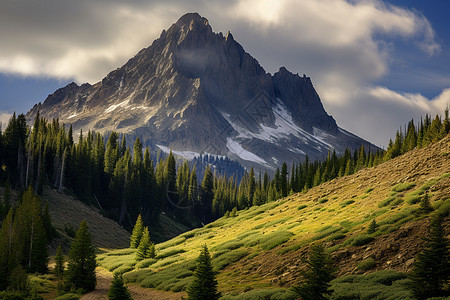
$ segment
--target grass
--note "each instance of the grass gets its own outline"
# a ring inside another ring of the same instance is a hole
[[[279,289],[257,289],[249,291],[239,295],[226,295],[219,299],[224,300],[247,300],[260,299],[283,300],[292,300],[297,299],[296,294],[291,291],[292,290],[287,289],[283,289],[277,288]]]
[[[235,218],[222,218],[204,227],[187,232],[169,241],[156,245],[158,259],[147,259],[130,266],[131,260],[135,260],[134,250],[113,251],[99,257],[99,263],[120,270],[130,270],[123,275],[126,282],[135,282],[143,286],[170,291],[184,291],[191,281],[200,247],[206,243],[211,253],[214,269],[218,271],[219,290],[224,294],[223,299],[289,299],[289,290],[279,288],[285,284],[282,274],[289,271],[287,267],[273,263],[269,264],[273,269],[267,269],[264,262],[279,255],[280,264],[290,255],[297,255],[291,251],[300,250],[299,254],[313,241],[328,242],[327,252],[348,248],[349,254],[362,249],[350,247],[368,245],[376,236],[394,231],[402,224],[415,220],[417,205],[406,205],[402,203],[413,204],[411,199],[420,197],[419,193],[423,190],[433,192],[433,205],[444,213],[450,209],[450,201],[446,201],[445,195],[441,190],[443,181],[437,185],[438,180],[430,179],[440,175],[430,172],[429,178],[419,176],[416,183],[391,184],[392,178],[385,182],[381,181],[355,177],[345,181],[337,180],[333,183],[313,188],[309,191],[290,196],[290,200],[278,201],[239,211]],[[364,276],[351,277],[341,281],[334,281],[333,286],[337,288],[331,299],[363,298],[388,298],[394,295],[407,299],[401,287],[406,277],[375,272]],[[350,254],[344,263],[346,272],[350,269],[361,273],[374,270],[378,263],[371,258],[357,262]],[[373,235],[363,234],[372,219],[376,219],[378,226],[377,230]],[[391,289],[391,294],[384,294],[383,289]],[[254,270],[260,267],[261,273],[255,274]],[[118,264],[113,265],[113,259],[118,259]]]
[[[355,200],[346,200],[348,201],[341,202],[340,205],[341,207],[345,207],[351,204],[355,203]]]
[[[392,189],[393,192],[402,192],[410,189],[416,186],[416,183],[412,182],[407,182],[403,183],[400,183],[394,186]]]
[[[175,248],[177,249],[172,249],[159,253],[156,257],[156,259],[162,259],[168,257],[173,256],[177,254],[186,252],[187,251],[181,248]]]
[[[272,249],[288,241],[293,235],[291,232],[283,230],[279,230],[267,235],[266,235],[260,239],[260,244],[262,248],[263,249],[267,251]]]
[[[369,258],[357,263],[357,265],[356,266],[358,270],[367,271],[373,269],[376,265],[376,263],[374,259],[373,258]]]
[[[354,246],[362,246],[367,244],[373,241],[374,240],[373,236],[366,234],[361,234],[354,237],[353,238],[351,242],[351,245]]]
[[[308,206],[304,204],[299,206],[298,205],[297,210],[301,210],[307,207]]]
[[[380,208],[390,205],[392,201],[393,202],[396,198],[396,196],[391,196],[381,201],[378,205],[379,209]]]
[[[242,249],[235,249],[237,250],[228,251],[221,254],[216,257],[212,260],[212,264],[214,268],[218,271],[219,271],[231,264],[238,261],[249,254],[248,250]]]
[[[410,280],[408,279],[406,274],[388,270],[371,273],[366,275],[350,275],[336,279],[331,282],[331,288],[333,292],[329,299],[387,299],[391,300],[398,299],[414,299],[412,294],[408,287]]]

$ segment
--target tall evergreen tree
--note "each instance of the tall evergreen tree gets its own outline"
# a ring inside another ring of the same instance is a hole
[[[139,214],[137,218],[136,222],[133,228],[132,234],[130,238],[130,247],[132,248],[136,248],[139,246],[143,233],[144,229],[144,225],[141,214]]]
[[[325,251],[324,247],[321,245],[315,245],[311,248],[311,252],[309,258],[306,262],[307,266],[307,271],[303,272],[304,281],[302,285],[294,287],[293,291],[304,300],[314,300],[327,299],[327,295],[332,294],[329,289],[331,280],[334,279],[335,267],[329,255]]]
[[[206,245],[204,245],[199,256],[197,260],[197,267],[194,273],[194,280],[187,290],[188,294],[188,299],[193,300],[212,300],[219,299],[220,294],[217,290],[217,281],[215,277],[216,275],[212,267],[211,262],[211,258],[208,249]]]
[[[143,233],[143,234],[136,252],[136,260],[140,260],[148,258],[154,258],[155,256],[155,251],[154,244],[151,242],[148,227],[145,227]]]
[[[413,266],[413,270],[411,276],[412,281],[411,288],[415,296],[419,299],[425,299],[431,297],[450,296],[450,290],[444,290],[444,286],[449,279],[450,269],[449,259],[450,259],[448,244],[443,223],[443,215],[437,215],[430,223],[428,237],[424,238],[425,244],[423,249],[417,256]]]
[[[96,283],[96,275],[95,270],[96,266],[95,249],[92,244],[91,235],[88,228],[87,222],[84,219],[80,224],[79,228],[76,233],[74,240],[73,240],[69,254],[69,258],[67,274],[68,283],[76,288],[80,288],[85,291],[89,291],[95,289]]]
[[[127,287],[124,284],[123,279],[121,274],[117,273],[115,273],[110,288],[108,292],[108,299],[111,300],[132,300],[132,298],[129,292]]]
[[[59,279],[61,280],[63,277],[65,268],[64,261],[64,257],[62,251],[61,244],[58,244],[57,250],[55,256],[55,266],[54,271],[58,278]]]
[[[0,232],[0,278],[3,278],[0,281],[0,291],[4,290],[8,287],[8,283],[6,279],[8,278],[12,271],[18,264],[17,252],[17,248],[16,243],[14,237],[15,235],[13,223],[13,209],[10,210],[5,218],[2,223],[2,226]]]

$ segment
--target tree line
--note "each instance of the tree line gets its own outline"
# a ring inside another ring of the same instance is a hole
[[[302,162],[294,163],[290,169],[285,162],[276,171],[272,179],[267,172],[256,172],[253,168],[243,174],[228,176],[219,174],[210,164],[203,172],[203,179],[197,177],[197,162],[191,164],[186,161],[178,163],[171,151],[165,158],[157,154],[157,160],[152,159],[149,148],[144,149],[141,140],[137,137],[132,148],[127,145],[125,136],[112,132],[107,139],[101,134],[89,131],[85,134],[80,130],[76,143],[71,125],[67,128],[56,119],[49,122],[37,115],[32,127],[28,127],[24,115],[13,115],[4,131],[0,133],[0,181],[5,182],[9,180],[12,188],[23,190],[30,185],[37,194],[42,192],[44,186],[48,185],[60,191],[66,190],[74,194],[85,203],[99,207],[103,212],[130,230],[138,214],[142,214],[144,222],[148,224],[156,224],[161,212],[169,213],[189,226],[194,226],[209,222],[225,215],[232,215],[232,212],[279,199],[293,193],[301,192],[335,178],[352,174],[363,168],[375,166],[415,148],[425,146],[440,139],[450,132],[448,108],[443,119],[438,115],[433,119],[427,115],[416,126],[413,120],[409,122],[406,129],[397,131],[395,140],[390,142],[386,151],[366,149],[362,146],[354,151],[348,149],[340,156],[332,149],[323,160],[311,161],[308,157]]]

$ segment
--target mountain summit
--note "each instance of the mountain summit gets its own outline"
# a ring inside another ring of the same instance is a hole
[[[259,169],[273,170],[283,161],[290,162],[304,159],[307,154],[312,159],[325,157],[330,149],[334,149],[339,153],[348,148],[354,149],[362,145],[376,147],[338,127],[334,119],[327,114],[309,77],[293,74],[283,67],[273,75],[267,73],[251,55],[247,53],[231,34],[214,33],[207,19],[196,13],[187,13],[168,29],[163,31],[150,47],[143,49],[121,67],[111,72],[100,82],[93,85],[72,83],[49,95],[45,101],[34,106],[27,114],[28,121],[33,120],[37,112],[47,119],[56,118],[67,124],[72,124],[74,130],[94,130],[98,132],[116,131],[125,134],[130,140],[138,136],[145,146],[166,151],[172,148],[175,154],[190,158],[204,153],[229,157],[248,167],[254,165]]]

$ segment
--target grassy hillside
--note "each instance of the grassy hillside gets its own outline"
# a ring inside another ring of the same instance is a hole
[[[114,221],[101,215],[99,211],[92,208],[84,204],[80,201],[66,194],[59,193],[55,190],[45,189],[41,198],[49,203],[49,212],[54,226],[64,240],[70,241],[82,220],[87,220],[94,245],[99,248],[114,249],[128,247],[130,234],[118,224]]]
[[[406,272],[411,269],[413,258],[421,248],[422,242],[420,237],[424,235],[429,222],[429,215],[418,213],[419,200],[427,193],[434,208],[442,211],[450,208],[450,135],[439,142],[422,149],[417,149],[376,167],[363,170],[353,175],[339,178],[302,193],[292,195],[284,199],[238,212],[236,216],[224,217],[204,227],[187,232],[156,246],[157,258],[136,262],[134,249],[126,249],[108,252],[97,257],[100,265],[112,271],[124,273],[124,279],[129,282],[138,282],[141,286],[165,290],[183,291],[189,283],[201,245],[207,244],[213,257],[213,264],[218,272],[219,289],[224,294],[232,295],[247,292],[249,299],[271,293],[287,299],[289,292],[283,289],[299,283],[299,273],[303,267],[300,259],[306,255],[311,243],[322,242],[339,264],[339,275],[360,274],[386,269]],[[393,281],[404,282],[404,275],[396,273],[377,272],[368,281],[355,276],[342,278],[334,282],[336,289],[350,283],[363,285],[362,290],[366,290],[370,280],[374,284],[371,290],[377,290],[376,284],[383,284],[382,291],[403,293],[402,289]],[[377,230],[372,234],[367,234],[367,229],[373,218],[378,223]]]

